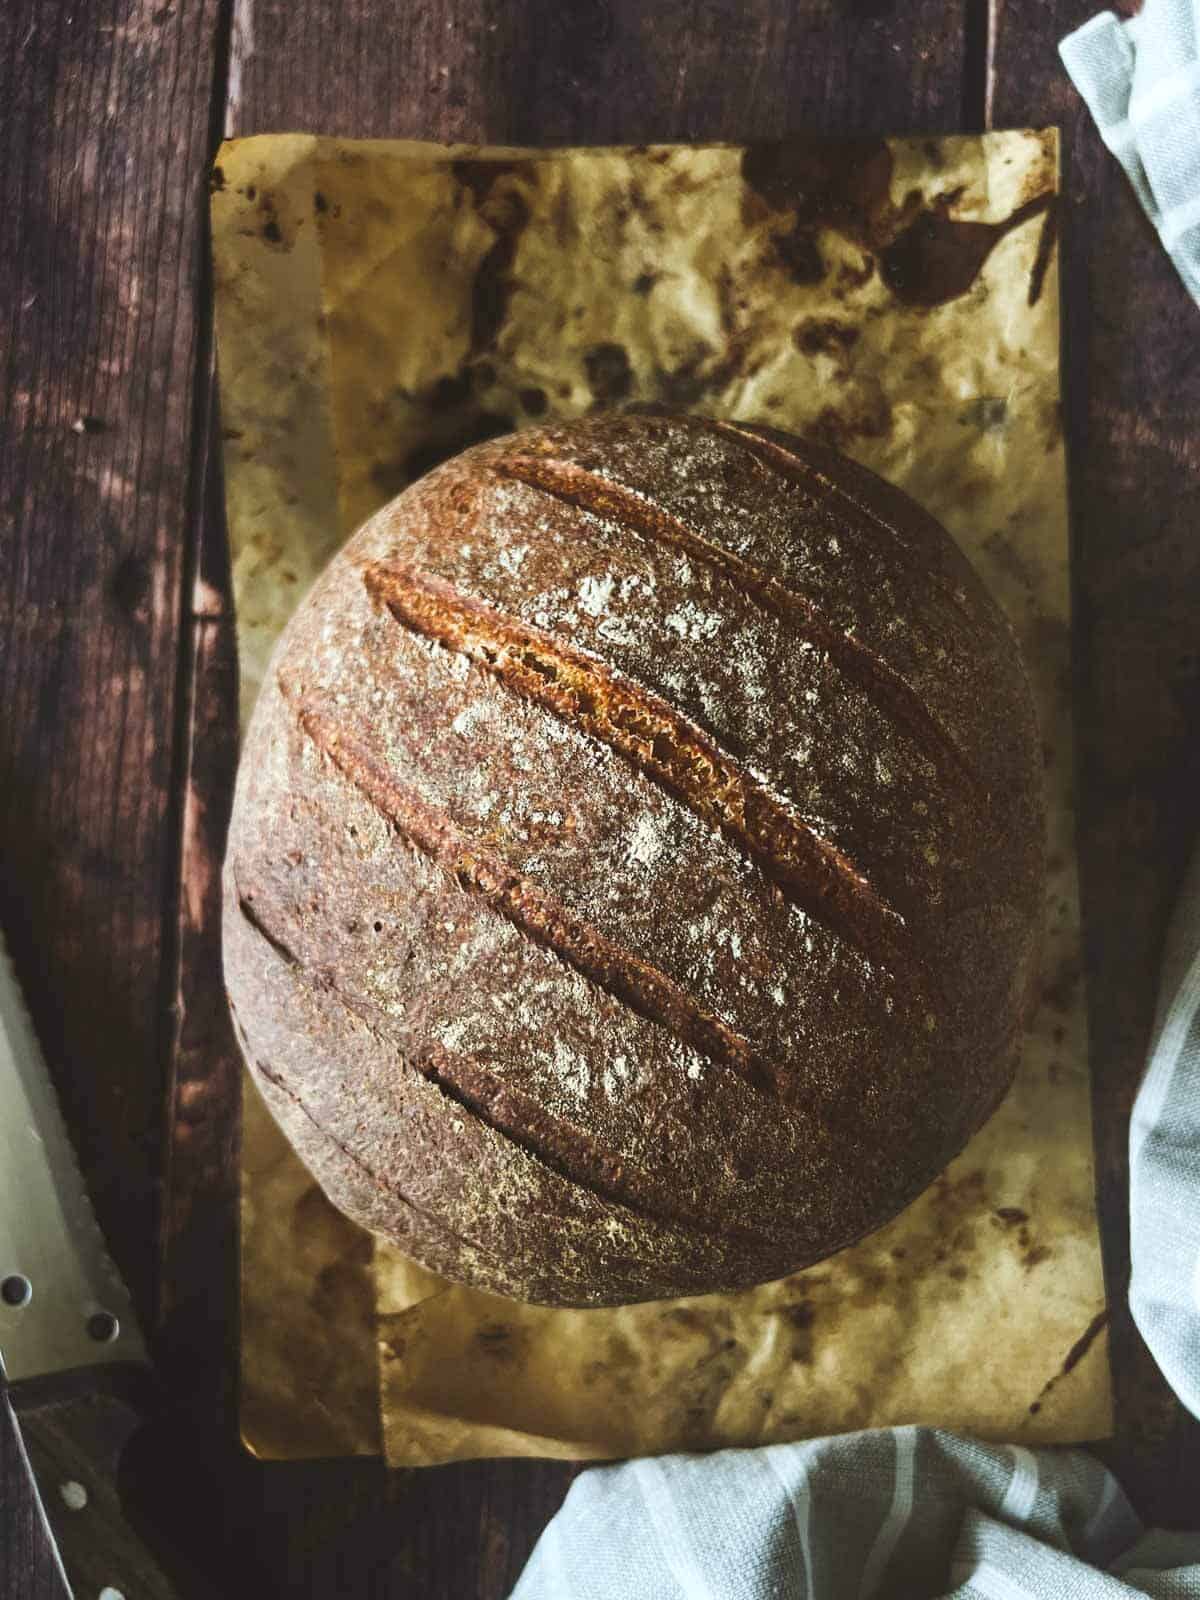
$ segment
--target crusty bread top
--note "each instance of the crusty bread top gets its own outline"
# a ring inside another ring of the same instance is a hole
[[[418,482],[352,538],[301,606],[278,649],[243,752],[226,868],[226,973],[244,1047],[274,1111],[333,1198],[438,1271],[518,1297],[594,1305],[751,1283],[818,1258],[888,1219],[956,1153],[1006,1089],[1036,945],[1043,844],[1035,715],[1012,633],[952,540],[909,500],[857,466],[781,435],[691,417],[613,415],[530,431],[471,449]]]

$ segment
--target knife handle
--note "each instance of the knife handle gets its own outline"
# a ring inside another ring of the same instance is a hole
[[[168,1557],[167,1565],[150,1545],[153,1530],[142,1525],[122,1492],[122,1459],[132,1440],[146,1425],[155,1408],[153,1380],[146,1368],[114,1366],[23,1381],[7,1390],[37,1490],[70,1592],[82,1600],[206,1600],[212,1592]]]

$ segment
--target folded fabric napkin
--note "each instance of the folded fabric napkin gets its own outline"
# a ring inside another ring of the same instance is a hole
[[[1200,1534],[1144,1533],[1118,1484],[1096,1460],[1079,1451],[983,1445],[937,1429],[897,1428],[759,1449],[634,1461],[583,1473],[537,1546],[512,1600],[811,1600],[981,1596],[995,1600],[1098,1600],[1135,1594],[1200,1600]],[[1131,1120],[1131,1308],[1143,1336],[1181,1401],[1200,1416],[1200,851],[1184,885],[1168,942],[1150,1059]],[[1122,163],[1190,291],[1200,302],[1200,0],[1148,0],[1140,17],[1123,22],[1106,12],[1063,41],[1061,55],[1109,147]]]
[[[1133,1110],[1130,1135],[1131,1311],[1146,1342],[1178,1397],[1194,1415],[1200,1416],[1200,850],[1196,851],[1186,877],[1169,934],[1149,1063]],[[1197,1516],[1200,1520],[1200,1484],[1196,1485]]]
[[[1200,302],[1200,0],[1147,0],[1141,14],[1123,22],[1110,11],[1098,15],[1063,41],[1059,49],[1066,69],[1091,111],[1103,140],[1123,166],[1191,294]]]
[[[1178,1600],[1200,1597],[1200,1535],[1145,1534],[1117,1483],[1096,1460],[1080,1451],[987,1446],[939,1430],[898,1427],[793,1445],[636,1461],[583,1473],[541,1539],[512,1600],[857,1600],[868,1597],[980,1596],[992,1600],[1104,1600],[1140,1594]]]

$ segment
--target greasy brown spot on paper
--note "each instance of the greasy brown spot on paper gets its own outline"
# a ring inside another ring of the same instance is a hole
[[[832,318],[810,318],[799,324],[793,330],[793,342],[802,353],[810,355],[821,354],[844,355],[860,338],[860,330],[852,324]]]
[[[1049,265],[1052,258],[1058,230],[1058,206],[1056,200],[1048,206],[1040,235],[1034,263],[1031,269],[1027,300],[1029,307],[1036,305],[1040,297]]]
[[[502,1365],[515,1363],[520,1359],[527,1341],[519,1328],[500,1321],[484,1321],[474,1334],[474,1343],[479,1354],[491,1362]]]
[[[1110,1315],[1107,1306],[1094,1316],[1082,1333],[1069,1349],[1058,1372],[1044,1384],[1036,1399],[1029,1406],[1030,1413],[1036,1415],[1042,1408],[1042,1404],[1055,1387],[1079,1365],[1108,1324]]]
[[[596,403],[600,407],[611,405],[627,397],[632,389],[633,376],[627,352],[623,345],[613,342],[604,342],[589,349],[584,356],[584,366],[588,383]]]
[[[471,347],[473,352],[479,352],[491,346],[504,323],[512,288],[511,271],[521,233],[530,220],[529,204],[524,194],[510,179],[523,171],[518,164],[465,159],[453,162],[452,173],[471,194],[481,217],[495,231],[495,239],[477,268],[472,293]]]
[[[467,412],[466,416],[454,415],[443,425],[430,427],[429,436],[423,444],[400,460],[372,464],[371,479],[379,490],[381,501],[389,500],[418,478],[472,445],[485,442],[515,430],[516,424],[512,417],[482,410]]]
[[[1028,1215],[1022,1208],[1011,1206],[997,1207],[993,1215],[1006,1226],[1012,1227],[1025,1223],[1029,1220]]]
[[[785,1322],[791,1331],[790,1357],[793,1363],[806,1365],[812,1362],[813,1353],[814,1325],[817,1319],[816,1307],[807,1298],[796,1301],[789,1301],[775,1308],[774,1313]]]
[[[932,307],[966,294],[975,283],[989,255],[1005,235],[1051,206],[1054,197],[1048,192],[1027,202],[1002,221],[994,223],[952,219],[948,213],[948,196],[932,208],[922,210],[881,254],[880,263],[883,280],[901,302],[917,306]]]
[[[940,195],[926,207],[919,191],[910,191],[898,207],[890,198],[894,159],[883,141],[848,141],[828,143],[774,143],[747,147],[742,160],[742,176],[752,196],[742,208],[748,222],[764,213],[792,212],[792,229],[772,234],[770,245],[780,263],[796,283],[818,283],[825,272],[816,232],[827,227],[878,256],[883,279],[902,303],[931,307],[962,296],[972,287],[992,250],[1006,234],[1041,212],[1048,213],[1031,274],[1027,303],[1036,305],[1052,254],[1055,235],[1055,197],[1049,186],[1022,202],[1007,219],[993,223],[954,219],[948,213],[962,197],[962,188]]]
[[[856,440],[882,438],[888,434],[892,423],[892,410],[881,390],[873,394],[862,396],[841,409],[831,406],[824,407],[807,432],[817,442],[833,449],[844,450],[851,448]]]
[[[1067,1011],[1072,1003],[1073,996],[1081,977],[1081,964],[1078,959],[1071,957],[1061,963],[1043,990],[1043,998],[1058,1011]]]
[[[890,210],[890,187],[894,162],[888,146],[881,140],[790,142],[749,145],[743,155],[741,169],[744,182],[773,211],[794,211],[797,226],[803,230],[830,227],[861,243],[873,246]]]
[[[800,285],[816,285],[824,277],[825,265],[814,231],[797,223],[788,232],[772,235],[771,249],[793,283]]]
[[[747,190],[742,212],[749,225],[755,218],[783,212],[794,214],[790,229],[771,231],[768,244],[779,264],[796,285],[816,285],[824,277],[825,263],[816,235],[821,228],[830,228],[873,252],[887,241],[894,229],[890,190],[893,167],[892,153],[882,141],[790,142],[748,146],[740,167]]]
[[[456,373],[444,375],[436,380],[428,392],[427,402],[432,411],[439,412],[454,410],[469,400],[472,390],[472,376],[470,371],[463,369]]]

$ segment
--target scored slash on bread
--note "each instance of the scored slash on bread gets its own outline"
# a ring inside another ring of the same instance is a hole
[[[638,495],[571,463],[532,455],[514,455],[496,467],[498,475],[512,479],[617,525],[624,532],[671,544],[710,567],[786,625],[827,653],[836,667],[886,709],[905,730],[950,771],[978,793],[978,781],[956,744],[906,682],[875,652],[863,646],[854,636],[830,627],[809,599],[791,590],[757,566],[699,536],[683,522]]]
[[[914,965],[899,939],[904,919],[874,893],[864,875],[839,850],[814,832],[784,803],[663,700],[589,656],[537,628],[500,614],[414,572],[372,565],[363,575],[368,592],[407,628],[469,657],[507,686],[607,745],[681,800],[708,825],[724,832],[787,898],[885,967],[906,972]]]
[[[371,752],[346,737],[329,714],[302,705],[297,716],[302,729],[382,814],[399,836],[442,867],[468,893],[478,894],[524,934],[650,1020],[670,1029],[700,1054],[736,1072],[752,1087],[763,1094],[780,1089],[768,1063],[759,1057],[747,1041],[716,1016],[701,1007],[666,975],[610,942],[569,913],[528,878],[515,873],[396,780]]]

